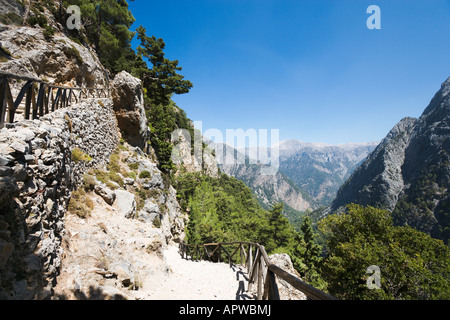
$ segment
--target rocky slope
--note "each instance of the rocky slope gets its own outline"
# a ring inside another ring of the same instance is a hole
[[[279,157],[279,167],[275,175],[268,175],[263,172],[265,167],[259,164],[250,164],[248,155],[256,154],[255,150],[236,150],[229,146],[221,144],[215,147],[219,166],[222,171],[241,180],[252,189],[262,205],[267,208],[278,202],[284,202],[286,210],[285,214],[293,219],[303,212],[316,209],[320,206],[329,203],[335,196],[339,187],[343,184],[353,171],[375,147],[377,143],[351,144],[336,146],[308,143],[292,140],[282,142],[277,146]],[[259,155],[270,155],[270,151],[259,148]]]
[[[250,187],[263,207],[268,209],[277,203],[281,202],[285,204],[285,214],[293,217],[304,211],[316,209],[317,203],[304,191],[294,183],[285,175],[281,171],[277,170],[268,175],[265,171],[267,167],[260,164],[250,164],[249,158],[244,154],[225,144],[218,144],[214,146],[216,152],[216,156],[219,167],[221,171],[242,181],[249,187]]]
[[[74,41],[61,33],[55,33],[55,35],[49,38],[44,35],[44,29],[38,27],[34,28],[24,26],[6,25],[0,24],[0,39],[1,47],[7,50],[11,55],[4,60],[0,65],[0,70],[11,73],[41,79],[53,84],[70,86],[75,87],[105,87],[108,83],[106,71],[100,62],[95,52],[90,48],[85,47]]]
[[[110,286],[111,292],[121,290],[124,283],[136,287],[139,271],[159,268],[163,263],[161,250],[169,243],[183,239],[185,219],[178,205],[175,191],[170,182],[159,170],[154,151],[146,144],[148,131],[143,104],[141,82],[127,73],[120,73],[110,82],[111,98],[90,99],[70,107],[61,109],[38,120],[23,120],[18,116],[15,124],[7,124],[0,133],[0,299],[47,299],[55,295],[55,284],[63,282],[57,294],[73,297],[79,285],[64,287],[66,273],[77,269],[76,280],[89,285],[86,290],[77,292],[87,295],[93,283],[85,266],[95,267],[91,260],[79,261],[77,254],[86,257],[102,249],[111,266],[119,266],[133,277]],[[109,82],[96,54],[90,49],[80,45],[59,32],[48,38],[40,27],[0,25],[1,46],[9,57],[0,59],[0,71],[38,78],[51,83],[68,86],[103,87]],[[107,239],[97,237],[96,230],[89,228],[100,222],[104,232],[112,231]],[[21,84],[11,80],[12,96],[16,97]],[[120,243],[110,251],[104,252],[105,241]],[[132,260],[141,254],[148,254],[148,260]],[[133,238],[139,238],[137,248],[140,252],[133,251]],[[84,244],[74,235],[82,230]],[[103,292],[101,280],[94,292]]]
[[[330,211],[335,211],[349,203],[357,203],[363,205],[370,205],[385,208],[392,212],[396,223],[400,225],[406,224],[430,234],[434,237],[448,241],[450,233],[450,197],[449,193],[450,177],[450,77],[443,84],[419,119],[405,118],[396,125],[362,165],[352,175],[339,191],[331,206]]]
[[[367,156],[376,147],[377,143],[347,144],[335,146],[324,144],[320,144],[306,143],[298,141],[284,141],[279,144],[280,164],[280,170],[299,187],[308,192],[311,197],[322,205],[326,205],[330,203],[335,196],[338,190],[354,170]]]
[[[181,212],[176,199],[176,192],[164,179],[153,161],[139,149],[124,143],[114,153],[114,160],[107,165],[90,172],[85,177],[83,191],[91,206],[86,216],[80,216],[76,203],[81,200],[72,198],[66,218],[63,242],[63,257],[61,261],[61,270],[54,288],[53,299],[148,299],[148,290],[156,285],[155,280],[169,275],[170,269],[165,257],[165,253],[169,245],[184,238],[185,217]],[[105,176],[114,177],[113,181],[107,179],[105,184]]]

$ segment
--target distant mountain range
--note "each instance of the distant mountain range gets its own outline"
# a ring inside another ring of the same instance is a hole
[[[334,198],[338,190],[346,180],[357,167],[378,144],[377,142],[363,143],[352,143],[335,146],[321,143],[307,143],[299,141],[290,140],[281,142],[279,146],[280,162],[280,170],[298,186],[307,192],[319,205],[328,205]]]
[[[285,206],[285,214],[290,218],[294,219],[307,210],[314,210],[322,206],[329,205],[340,187],[355,169],[377,145],[377,143],[348,144],[336,146],[320,143],[306,143],[301,141],[287,140],[276,146],[277,150],[264,148],[252,149],[237,149],[225,144],[215,144],[216,151],[220,150],[223,152],[216,152],[216,158],[220,169],[227,174],[233,176],[242,181],[251,188],[261,204],[267,209],[276,203],[283,202]],[[266,163],[266,158],[272,155],[276,151],[279,155],[279,171],[273,175],[268,175],[263,172],[268,167],[260,163]],[[250,155],[255,155],[260,162],[252,161]]]
[[[398,225],[408,225],[427,233],[448,243],[450,236],[450,196],[449,192],[450,182],[450,77],[443,84],[419,119],[407,117],[401,120],[340,189],[336,198],[327,211],[332,212],[339,210],[349,203],[374,206],[387,209],[393,213],[394,222]]]

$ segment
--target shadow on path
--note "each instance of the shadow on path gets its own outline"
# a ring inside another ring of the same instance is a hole
[[[238,289],[236,293],[236,300],[254,300],[254,297],[246,290],[246,286],[248,290],[248,278],[246,272],[243,271],[241,267],[233,265],[232,268],[233,271],[236,272],[236,280],[238,283]]]

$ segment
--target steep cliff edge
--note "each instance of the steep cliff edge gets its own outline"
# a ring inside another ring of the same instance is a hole
[[[385,208],[392,212],[395,222],[399,225],[408,225],[448,242],[450,235],[450,198],[449,194],[450,178],[450,77],[443,84],[419,119],[405,118],[397,124],[369,157],[353,174],[339,191],[331,206],[330,211],[335,211],[350,203],[357,203],[363,205],[370,205]]]

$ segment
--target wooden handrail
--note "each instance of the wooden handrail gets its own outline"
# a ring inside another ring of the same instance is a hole
[[[315,300],[336,300],[336,298],[306,283],[297,277],[289,273],[271,262],[263,246],[257,243],[249,242],[233,242],[217,243],[195,244],[187,244],[181,240],[179,247],[179,251],[182,257],[186,259],[190,258],[193,260],[199,261],[206,256],[209,261],[214,262],[214,254],[222,249],[226,254],[231,267],[233,258],[237,252],[240,252],[240,261],[241,265],[246,267],[249,275],[249,291],[255,285],[257,286],[256,291],[256,296],[257,300],[279,300],[280,297],[276,281],[276,276],[284,280],[296,289],[304,293],[308,299]],[[224,246],[230,246],[238,245],[231,255]],[[220,254],[216,256],[215,262],[220,262]],[[208,251],[207,247],[215,247],[212,252]],[[203,247],[203,254],[200,252]]]
[[[47,83],[42,80],[30,77],[17,75],[0,71],[0,129],[7,123],[14,123],[16,111],[25,97],[25,110],[24,115],[25,119],[37,119],[54,111],[61,108],[65,108],[71,106],[73,102],[78,103],[84,99],[95,98],[106,98],[110,96],[109,88],[90,88],[68,87],[59,86]],[[12,95],[10,85],[10,79],[26,81],[15,98]],[[8,118],[5,117],[8,112]],[[78,91],[77,95],[74,91]]]

